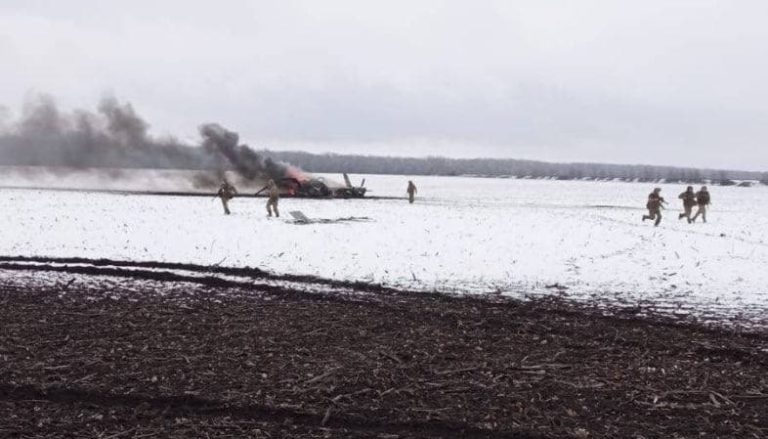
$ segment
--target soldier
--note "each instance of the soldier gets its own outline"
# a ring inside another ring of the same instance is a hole
[[[699,206],[696,213],[691,220],[691,222],[695,222],[699,215],[701,215],[704,223],[706,223],[706,213],[707,207],[711,202],[710,195],[706,186],[702,186],[700,190],[696,194],[696,204]]]
[[[225,214],[228,215],[231,213],[228,207],[228,203],[237,193],[237,189],[226,180],[224,180],[221,185],[216,195],[221,199]]]
[[[409,180],[408,183],[407,192],[409,196],[409,203],[413,203],[415,199],[415,194],[417,193],[417,189],[415,185],[412,181]]]
[[[645,221],[646,219],[655,220],[655,226],[658,226],[660,223],[662,218],[660,210],[665,202],[664,198],[660,196],[661,188],[656,187],[653,191],[648,197],[647,205],[646,206],[649,212],[649,215],[644,215],[642,219]]]
[[[266,188],[268,191],[268,199],[266,207],[267,207],[268,217],[271,217],[274,209],[274,213],[276,217],[279,217],[278,204],[279,195],[279,191],[278,187],[273,179],[270,179],[267,184]]]
[[[679,214],[679,219],[686,218],[689,224],[692,223],[691,215],[693,207],[696,205],[696,194],[695,194],[692,186],[688,186],[685,192],[681,193],[678,198],[682,200],[683,204],[684,212]]]

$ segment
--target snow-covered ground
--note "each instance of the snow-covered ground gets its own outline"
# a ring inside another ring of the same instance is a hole
[[[410,289],[476,293],[492,292],[513,295],[559,294],[581,300],[652,301],[665,306],[765,310],[768,304],[768,188],[711,187],[713,202],[707,224],[678,221],[680,185],[661,185],[670,204],[660,228],[640,221],[650,184],[435,177],[413,177],[419,191],[417,202],[410,206],[406,200],[281,200],[282,218],[266,218],[263,199],[241,198],[232,201],[233,216],[223,216],[218,199],[208,198],[0,189],[0,255],[106,258],[258,267],[280,273],[308,274],[331,278],[371,281]],[[374,196],[404,196],[408,176],[365,176]],[[289,222],[290,210],[299,210],[312,218],[368,217],[370,221],[299,225]]]

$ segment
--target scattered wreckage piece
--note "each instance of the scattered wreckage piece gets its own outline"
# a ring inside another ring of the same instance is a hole
[[[309,218],[302,211],[290,211],[289,213],[294,219],[290,223],[299,225],[314,224],[333,224],[345,222],[368,222],[373,220],[368,217],[347,217],[331,219],[324,218],[314,219]]]

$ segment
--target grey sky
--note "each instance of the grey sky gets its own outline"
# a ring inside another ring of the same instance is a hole
[[[236,131],[253,146],[371,154],[508,157],[564,161],[588,161],[659,164],[768,170],[768,2],[731,0],[559,1],[362,1],[167,1],[0,0],[0,107],[0,121],[17,115],[30,92],[52,93],[63,108],[94,107],[105,93],[129,101],[152,125],[153,132],[197,141],[197,125],[214,120]]]

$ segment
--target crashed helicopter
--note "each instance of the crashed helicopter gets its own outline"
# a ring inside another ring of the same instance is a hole
[[[328,180],[322,177],[306,177],[301,179],[296,177],[285,177],[277,182],[286,195],[301,198],[364,198],[367,192],[364,178],[359,186],[354,186],[347,173],[343,173],[344,185]]]

